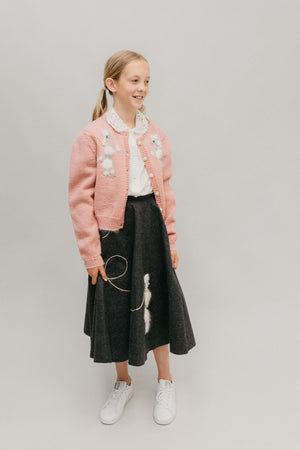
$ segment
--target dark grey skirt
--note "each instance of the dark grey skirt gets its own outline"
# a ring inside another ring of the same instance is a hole
[[[173,268],[167,231],[162,214],[153,193],[137,197],[128,196],[125,210],[124,225],[122,229],[115,231],[100,229],[101,252],[108,281],[104,281],[99,272],[96,285],[92,285],[90,276],[88,275],[87,299],[84,326],[84,333],[90,336],[90,356],[96,362],[120,362],[128,360],[128,364],[135,366],[142,366],[147,359],[147,354],[151,349],[170,343],[170,352],[177,354],[185,354],[196,345],[184,295],[180,286],[175,269]]]

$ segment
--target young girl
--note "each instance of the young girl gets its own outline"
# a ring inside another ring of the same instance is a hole
[[[171,352],[178,355],[185,354],[196,344],[184,296],[175,271],[178,264],[174,211],[176,206],[175,194],[169,183],[172,173],[170,141],[164,131],[146,117],[144,103],[149,90],[149,66],[147,60],[140,54],[130,51],[120,51],[109,57],[104,69],[104,85],[93,113],[93,121],[84,127],[75,139],[71,153],[69,187],[69,206],[79,251],[88,273],[87,299],[84,326],[84,333],[90,336],[90,357],[96,362],[115,362],[117,377],[112,390],[100,413],[102,423],[111,424],[118,420],[133,392],[133,384],[128,372],[128,364],[139,367],[145,363],[149,351],[153,350],[158,369],[158,373],[153,418],[159,424],[169,424],[176,416],[175,383],[171,375],[169,365],[169,343]],[[113,106],[108,106],[107,91],[113,100]]]

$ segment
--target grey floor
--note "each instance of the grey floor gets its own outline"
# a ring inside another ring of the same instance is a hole
[[[114,364],[95,364],[89,357],[89,338],[82,333],[82,321],[84,309],[85,276],[79,276],[73,298],[66,296],[57,298],[54,286],[51,292],[39,286],[31,298],[28,294],[28,280],[19,278],[23,290],[6,296],[2,303],[6,313],[1,315],[1,400],[0,407],[1,439],[4,450],[29,449],[46,450],[106,448],[149,449],[159,445],[169,449],[242,450],[297,450],[299,446],[299,340],[297,343],[298,316],[292,313],[296,302],[282,298],[274,292],[272,298],[255,297],[255,289],[248,291],[240,301],[241,283],[236,285],[235,299],[229,295],[230,287],[224,290],[222,301],[214,297],[213,284],[209,293],[202,290],[197,297],[188,285],[188,276],[178,269],[189,304],[197,345],[186,355],[170,355],[171,371],[176,384],[178,413],[173,423],[165,426],[157,425],[152,418],[157,371],[153,352],[149,353],[145,365],[141,367],[128,366],[135,388],[133,397],[127,405],[123,417],[115,425],[104,425],[98,420],[99,411],[115,379]],[[220,276],[217,291],[221,288],[222,280]],[[51,268],[46,269],[51,282]],[[69,283],[71,274],[65,277]]]

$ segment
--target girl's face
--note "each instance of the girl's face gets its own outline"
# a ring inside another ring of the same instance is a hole
[[[111,78],[107,78],[107,87],[113,92],[114,100],[114,104],[122,104],[123,107],[136,110],[141,107],[148,93],[150,77],[149,66],[147,62],[141,59],[127,64],[123,70],[118,80],[112,80]]]

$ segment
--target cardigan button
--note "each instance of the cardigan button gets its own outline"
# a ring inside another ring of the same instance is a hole
[[[157,190],[156,195],[159,195],[159,192]]]
[[[162,208],[160,206],[160,211],[162,211]]]
[[[150,173],[150,175],[148,175],[152,178],[153,177],[153,173]]]
[[[147,159],[146,155],[143,159],[146,161]]]

